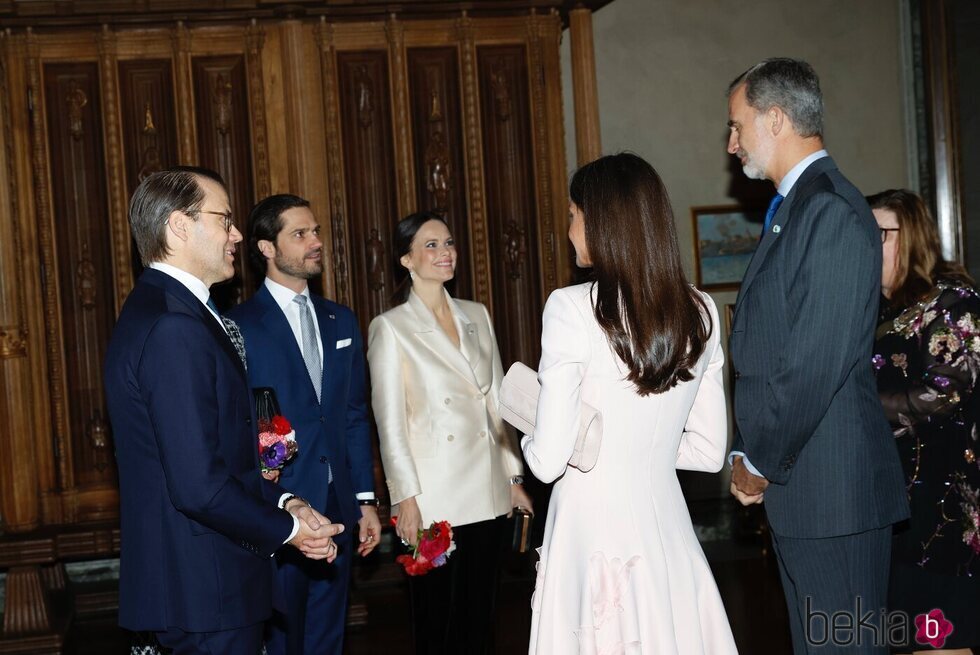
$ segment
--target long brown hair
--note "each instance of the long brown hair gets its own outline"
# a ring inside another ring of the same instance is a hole
[[[630,368],[628,379],[636,385],[640,395],[661,393],[693,377],[691,370],[700,358],[712,328],[710,316],[702,296],[687,282],[682,269],[671,206],[661,179],[649,163],[631,152],[601,158],[583,166],[574,174],[570,186],[570,198],[583,213],[586,243],[592,264],[596,288],[594,313],[616,353]]]
[[[943,279],[971,286],[975,283],[961,264],[943,260],[937,226],[923,200],[914,192],[903,189],[889,189],[870,196],[866,198],[871,208],[890,210],[896,215],[899,228],[895,283],[888,304],[893,307],[908,307],[924,299],[934,287],[938,280]]]

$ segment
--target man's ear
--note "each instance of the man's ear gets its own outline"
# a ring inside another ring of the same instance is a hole
[[[176,239],[185,242],[189,239],[190,223],[194,220],[182,211],[174,210],[169,216],[167,220],[167,229],[171,236]]]
[[[783,110],[779,106],[774,106],[767,111],[766,121],[766,125],[772,135],[777,137],[788,125],[788,118]]]
[[[257,241],[257,243],[259,250],[264,257],[269,260],[274,259],[276,250],[274,243],[271,241],[263,239]]]

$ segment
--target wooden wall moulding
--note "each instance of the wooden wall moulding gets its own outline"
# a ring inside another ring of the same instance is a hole
[[[241,55],[194,57],[192,62],[195,95],[197,146],[200,164],[221,174],[228,189],[235,224],[242,233],[246,233],[245,221],[254,203],[253,181],[245,58]],[[219,307],[226,310],[252,294],[259,283],[247,264],[247,248],[239,246],[236,255],[236,278],[234,282],[216,287],[212,292]],[[218,218],[203,216],[214,220]]]
[[[469,222],[466,200],[466,174],[458,65],[459,53],[455,46],[430,48],[412,48],[408,50],[409,87],[410,91],[412,132],[414,136],[414,169],[420,172],[416,179],[414,192],[418,209],[435,211],[445,218],[454,237],[459,255],[455,283],[455,294],[464,298],[473,298],[473,256],[470,251]]]
[[[397,177],[398,204],[396,212],[397,216],[403,216],[415,210],[417,201],[414,191],[414,168],[412,164],[412,142],[410,130],[411,126],[408,97],[410,93],[406,79],[405,25],[392,14],[385,24],[385,31],[389,53],[389,64],[392,74],[394,130],[394,151],[398,165],[396,169]]]
[[[541,308],[537,251],[524,247],[524,242],[537,243],[539,232],[536,197],[532,123],[529,113],[530,102],[526,47],[522,45],[477,47],[483,138],[487,217],[494,303],[500,317],[509,317],[495,322],[504,366],[518,360],[534,364],[539,357]]]
[[[391,266],[375,267],[371,263],[390,256],[394,219],[398,213],[387,54],[383,51],[355,51],[337,53],[338,86],[340,91],[341,136],[346,185],[347,219],[346,231],[349,235],[352,303],[365,332],[370,319],[389,308],[389,297],[395,291]]]
[[[0,359],[9,359],[27,357],[27,352],[28,337],[27,330],[22,326],[0,326]]]
[[[256,201],[271,195],[271,178],[266,121],[264,84],[262,66],[262,52],[265,40],[265,31],[253,20],[246,31],[245,48],[249,98],[249,112],[251,119],[251,127],[255,196]]]
[[[62,326],[56,348],[64,344],[64,378],[52,377],[52,387],[65,386],[60,398],[67,405],[68,431],[72,454],[72,484],[83,487],[115,484],[114,463],[107,439],[92,439],[92,425],[104,423],[105,407],[101,369],[115,314],[111,245],[104,223],[108,208],[104,178],[105,164],[101,123],[102,110],[97,63],[49,63],[44,65],[45,97],[49,107],[68,107],[68,112],[48,111],[47,123],[54,208],[51,224],[41,227],[53,230],[58,237],[51,252],[53,259],[50,270],[56,277],[61,292],[58,310]]]

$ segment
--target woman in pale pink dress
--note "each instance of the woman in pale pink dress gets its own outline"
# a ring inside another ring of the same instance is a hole
[[[554,291],[545,306],[539,379],[541,385],[535,431],[521,442],[528,466],[542,482],[557,480],[551,499],[532,603],[530,654],[588,654],[725,655],[736,652],[726,613],[706,560],[695,535],[675,469],[719,471],[726,451],[727,417],[722,380],[723,359],[716,308],[709,297],[688,284],[683,274],[669,199],[655,170],[638,156],[626,153],[601,158],[581,168],[572,178],[569,234],[579,267],[591,267],[594,281]],[[566,465],[573,451],[582,401],[599,410],[604,426],[597,463],[588,473]]]

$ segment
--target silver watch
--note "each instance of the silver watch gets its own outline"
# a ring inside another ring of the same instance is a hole
[[[523,485],[524,483],[524,477],[521,475],[517,475],[510,478],[510,483],[513,485]]]

